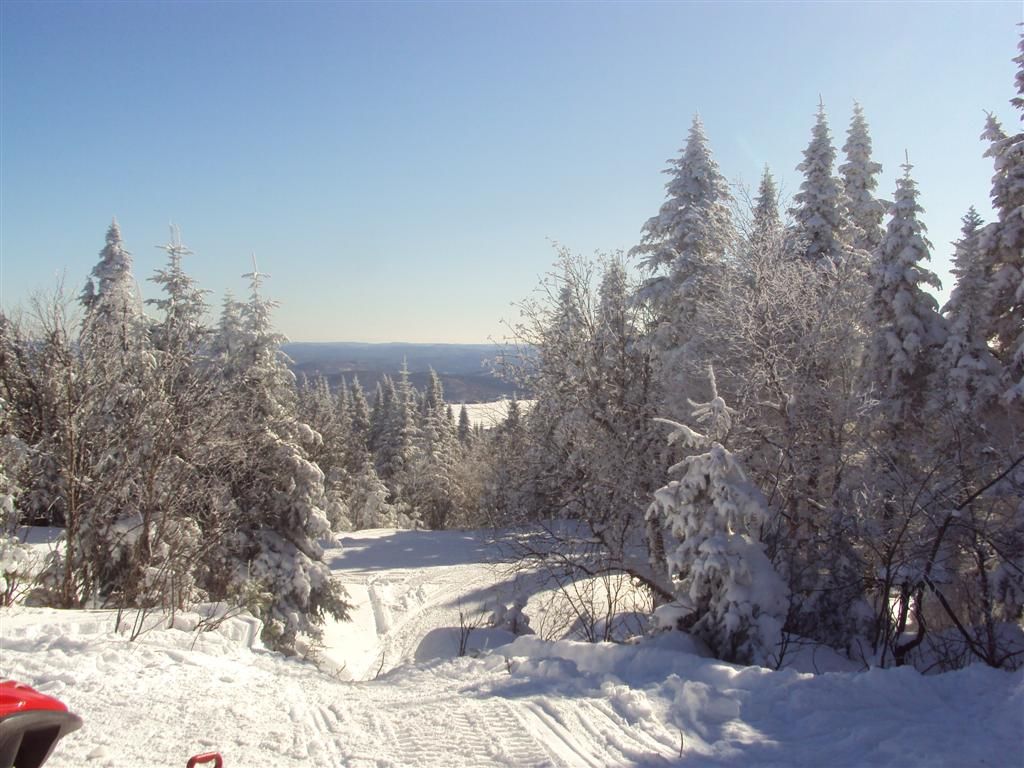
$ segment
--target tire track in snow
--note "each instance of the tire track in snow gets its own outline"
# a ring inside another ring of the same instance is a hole
[[[540,743],[547,745],[566,766],[587,766],[599,768],[610,765],[645,764],[658,764],[678,756],[673,746],[650,735],[642,728],[626,722],[601,699],[580,698],[562,706],[552,701],[524,701],[519,705],[530,730]]]
[[[346,766],[403,766],[422,768],[449,765],[485,767],[497,765],[538,768],[572,764],[554,760],[548,750],[532,736],[512,707],[500,697],[470,698],[460,695],[454,681],[423,673],[403,682],[400,698],[391,686],[378,683],[362,684],[356,728],[349,723],[348,733],[359,732],[371,735],[369,743],[349,753]]]
[[[498,698],[479,700],[479,716],[472,720],[464,715],[467,726],[471,731],[482,724],[485,732],[492,735],[498,743],[495,757],[506,764],[514,766],[526,766],[530,768],[540,768],[553,765],[551,754],[529,734],[522,719],[505,700]]]

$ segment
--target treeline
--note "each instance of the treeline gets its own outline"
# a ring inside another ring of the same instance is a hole
[[[695,118],[685,147],[668,168],[667,199],[629,255],[641,268],[635,282],[618,256],[595,262],[563,252],[539,299],[525,303],[517,338],[537,354],[523,357],[518,371],[538,401],[526,419],[522,446],[506,454],[511,508],[533,520],[568,519],[581,526],[546,524],[547,539],[531,543],[526,553],[565,578],[628,572],[656,598],[660,623],[690,629],[724,659],[779,664],[793,642],[820,641],[872,664],[950,668],[980,659],[993,666],[1016,667],[1024,660],[1021,620],[1024,587],[1024,133],[1009,133],[989,114],[982,137],[994,166],[991,199],[997,218],[986,225],[973,208],[966,213],[954,257],[955,289],[941,310],[929,289],[940,286],[927,264],[931,252],[909,160],[896,180],[892,201],[877,195],[880,174],[863,111],[856,105],[839,158],[821,107],[801,164],[803,182],[785,214],[767,168],[754,201],[742,206],[713,160],[700,120]],[[1012,105],[1024,113],[1024,37]]]
[[[30,602],[65,607],[105,606],[139,611],[179,609],[203,600],[249,607],[264,620],[264,639],[276,647],[291,651],[301,634],[315,638],[326,615],[344,619],[349,605],[323,560],[322,540],[353,527],[444,525],[481,519],[475,511],[488,502],[486,463],[469,449],[487,450],[479,430],[473,431],[464,408],[457,424],[435,374],[422,394],[410,386],[406,372],[377,386],[371,408],[357,380],[333,394],[322,378],[297,385],[270,319],[275,304],[263,295],[264,276],[254,267],[247,301],[225,298],[217,325],[208,327],[206,294],[186,272],[182,262],[190,253],[175,231],[167,247],[168,262],[150,278],[162,291],[148,316],[140,299],[130,254],[114,221],[87,286],[74,303],[59,294],[37,299],[16,318],[0,316],[0,548],[5,605],[21,590]],[[65,532],[37,580],[27,584],[28,550],[19,542],[16,526],[27,523],[61,526]]]
[[[298,415],[318,434],[309,456],[325,471],[328,494],[339,501],[333,522],[336,530],[388,527],[428,527],[433,529],[481,524],[494,519],[491,487],[490,456],[497,433],[472,424],[466,407],[462,404],[457,419],[452,405],[445,402],[442,381],[431,368],[427,386],[422,392],[410,384],[408,371],[404,366],[396,380],[385,374],[375,388],[371,405],[357,377],[350,382],[343,378],[337,392],[332,392],[324,376],[301,382],[298,389]],[[509,401],[509,410],[517,414],[520,406],[515,399]]]

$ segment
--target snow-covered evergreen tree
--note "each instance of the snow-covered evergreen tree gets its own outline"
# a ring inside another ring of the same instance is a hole
[[[409,381],[407,368],[404,364],[397,384],[389,377],[385,375],[380,383],[380,389],[373,413],[371,431],[376,435],[374,452],[376,465],[380,478],[390,489],[395,499],[404,499],[402,494],[403,474],[418,453],[416,418],[417,407],[414,392]]]
[[[720,293],[722,273],[735,240],[731,211],[732,198],[725,180],[712,157],[699,118],[695,118],[682,156],[669,169],[668,198],[657,215],[645,224],[643,240],[630,254],[644,256],[641,266],[648,276],[636,294],[649,312],[649,319],[644,322],[644,335],[652,354],[652,381],[648,398],[662,415],[682,419],[687,412],[686,397],[701,387],[700,366],[704,339],[698,330],[703,306]],[[653,440],[655,432],[648,428],[648,434]]]
[[[426,417],[432,413],[438,413],[443,411],[445,406],[442,382],[434,369],[431,367],[428,373],[428,381],[422,403],[422,416]]]
[[[370,452],[369,437],[371,428],[370,409],[363,389],[357,377],[353,377],[351,389],[352,406],[351,407],[352,439],[363,452]]]
[[[611,528],[617,541],[630,546],[641,540],[646,499],[659,480],[656,473],[657,435],[651,428],[655,405],[653,401],[653,371],[651,355],[640,342],[644,331],[644,317],[632,300],[635,288],[619,258],[612,258],[603,266],[594,314],[592,337],[585,341],[584,350],[592,356],[589,360],[584,356],[584,375],[581,382],[578,443],[585,452],[590,486],[601,495],[601,503],[591,502],[593,525]],[[648,548],[659,549],[660,541],[647,541]]]
[[[651,306],[655,316],[654,347],[662,353],[663,390],[669,401],[665,405],[669,412],[685,410],[677,392],[685,388],[680,380],[682,367],[680,357],[685,357],[685,345],[691,341],[693,318],[699,303],[706,294],[715,290],[717,273],[735,237],[730,209],[732,198],[727,184],[711,154],[700,118],[695,115],[686,145],[679,158],[671,161],[668,170],[667,197],[658,214],[645,223],[640,244],[631,250],[631,256],[639,257],[642,270],[649,276],[638,295]]]
[[[32,559],[31,549],[19,539],[17,533],[20,517],[17,502],[23,490],[19,485],[17,478],[20,473],[20,466],[27,458],[27,447],[13,432],[8,422],[10,410],[6,402],[0,397],[0,609],[12,605],[17,590],[29,576]]]
[[[222,411],[214,373],[203,357],[206,350],[205,293],[183,269],[183,257],[193,253],[181,243],[179,230],[172,226],[170,243],[159,247],[168,253],[168,264],[150,279],[162,289],[162,297],[148,301],[162,313],[151,326],[152,349],[146,354],[155,360],[145,391],[138,394],[147,407],[145,418],[131,425],[129,440],[138,444],[136,478],[137,497],[130,517],[117,523],[126,543],[120,547],[122,558],[132,558],[146,589],[136,600],[145,603],[179,606],[196,596],[196,576],[210,541],[215,537],[210,512],[221,489],[215,479]]]
[[[373,457],[379,474],[383,472],[385,458],[383,454],[385,450],[386,434],[393,417],[393,412],[395,405],[395,391],[393,382],[388,375],[384,374],[382,378],[376,382],[368,434],[368,447]]]
[[[442,383],[432,368],[423,403],[423,413],[419,432],[421,447],[404,473],[405,491],[408,500],[426,526],[436,529],[444,528],[462,502],[461,491],[456,481],[456,464],[458,453],[458,445],[453,425],[449,420],[450,409],[445,404]]]
[[[669,470],[681,476],[657,491],[648,515],[663,521],[677,544],[668,552],[667,565],[675,587],[676,601],[657,610],[661,625],[682,627],[704,640],[720,659],[742,663],[769,664],[775,661],[788,605],[788,590],[766,554],[759,535],[768,518],[768,506],[760,490],[748,480],[735,456],[718,442],[710,441],[708,452],[689,456]],[[708,444],[706,437],[679,423],[668,422],[674,428],[669,442],[684,441],[693,449]],[[707,413],[719,417],[728,411],[713,402],[707,405]]]
[[[810,143],[804,153],[804,159],[796,168],[805,175],[799,190],[794,197],[794,206],[789,210],[795,224],[791,236],[791,248],[795,254],[829,270],[841,264],[848,255],[848,245],[842,240],[847,227],[841,182],[834,173],[836,154],[832,141],[823,104],[820,104]]]
[[[146,302],[155,306],[162,315],[162,322],[154,328],[154,343],[159,349],[177,354],[186,354],[193,357],[199,352],[205,331],[203,320],[207,309],[205,298],[206,291],[200,289],[196,281],[184,271],[182,260],[184,256],[191,255],[192,251],[182,244],[179,228],[171,226],[171,241],[160,248],[168,253],[168,264],[149,279],[162,289],[165,296]]]
[[[728,186],[709,150],[703,124],[699,116],[694,116],[686,145],[679,158],[670,161],[670,167],[663,171],[671,177],[666,185],[667,197],[658,214],[644,224],[642,241],[630,254],[641,258],[641,267],[648,272],[668,277],[673,289],[706,277],[705,270],[720,258],[731,237],[731,216],[728,206],[731,196]],[[658,292],[652,285],[651,292]]]
[[[929,376],[935,365],[935,350],[945,342],[946,330],[935,299],[924,287],[941,288],[939,279],[923,265],[930,259],[930,245],[925,235],[926,229],[917,215],[923,211],[917,200],[917,187],[910,175],[911,165],[903,165],[904,174],[898,181],[886,235],[876,253],[871,275],[872,294],[869,307],[868,327],[872,330],[864,366],[865,375],[880,403],[882,413],[892,426],[902,429],[911,422],[919,423],[928,395]]]
[[[874,193],[878,183],[876,177],[882,170],[882,166],[872,160],[872,143],[861,105],[855,102],[846,142],[843,147],[846,160],[838,169],[842,179],[847,218],[851,231],[850,241],[853,247],[871,253],[877,249],[884,234],[882,223],[886,208],[885,203],[877,198]]]
[[[221,378],[230,378],[237,365],[243,343],[243,323],[241,317],[241,305],[229,290],[225,294],[221,307],[221,313],[213,337],[210,351],[211,363],[216,367]]]
[[[457,434],[460,444],[465,447],[469,444],[472,438],[472,428],[467,408],[464,402],[460,408],[458,420]]]
[[[87,437],[75,462],[81,475],[80,514],[67,534],[67,567],[77,574],[77,593],[71,602],[93,599],[126,608],[154,601],[148,576],[153,544],[145,533],[159,499],[154,494],[163,459],[167,457],[166,440],[173,438],[165,428],[169,409],[160,380],[160,372],[132,270],[132,257],[123,244],[116,220],[107,231],[105,246],[81,297],[84,312],[79,339],[81,375],[87,394],[77,403],[80,434]]]
[[[318,435],[320,439],[314,439],[308,449],[308,458],[320,468],[325,477],[326,512],[333,531],[345,531],[351,528],[345,501],[351,486],[351,479],[348,472],[350,443],[348,426],[344,421],[344,411],[339,413],[338,401],[331,392],[327,379],[322,375],[318,375],[311,381],[307,381],[300,391],[300,416]]]
[[[491,525],[512,525],[524,521],[531,510],[525,500],[524,458],[527,451],[527,439],[517,400],[513,398],[509,403],[505,419],[487,434],[486,444],[487,456],[485,476],[482,481],[479,503],[483,517]]]
[[[993,159],[995,171],[992,181],[991,198],[997,219],[985,227],[981,236],[981,247],[991,275],[989,307],[993,350],[1003,369],[1003,399],[1008,403],[1024,400],[1024,130],[1006,135],[993,115],[989,115],[983,137],[991,143],[985,155]],[[1015,84],[1018,95],[1010,101],[1020,112],[1024,121],[1024,34],[1017,45],[1021,53],[1014,60],[1018,65]]]
[[[140,321],[142,313],[139,292],[132,270],[131,254],[124,245],[118,223],[115,218],[107,230],[105,247],[100,251],[100,260],[93,269],[80,298],[82,305],[86,312],[87,322],[101,325],[107,333],[117,333],[117,338],[105,339],[98,343],[114,342],[126,349],[133,342],[137,343],[142,332]]]
[[[342,377],[334,400],[335,406],[335,410],[334,417],[337,422],[339,430],[344,434],[347,441],[351,441],[353,400],[346,379]]]
[[[359,529],[374,528],[411,528],[411,522],[398,506],[391,504],[388,500],[390,493],[387,487],[379,478],[372,462],[367,460],[354,480],[352,493],[349,498],[350,516],[355,527]]]
[[[1000,394],[1000,369],[988,345],[989,322],[987,301],[991,278],[980,248],[980,238],[983,221],[972,206],[962,220],[961,237],[956,245],[952,271],[956,278],[956,284],[943,311],[948,327],[948,336],[940,357],[939,377],[948,394],[947,401],[961,413],[977,413]]]
[[[771,248],[778,242],[782,232],[782,222],[779,211],[779,192],[770,170],[766,164],[759,186],[752,214],[751,227],[749,238],[752,249],[760,252]]]
[[[330,535],[323,473],[306,455],[319,436],[308,426],[296,419],[295,384],[280,348],[283,338],[273,330],[270,316],[275,303],[265,298],[260,290],[264,276],[255,266],[249,275],[251,290],[249,301],[241,308],[242,338],[237,375],[228,391],[237,419],[231,423],[233,442],[245,448],[236,454],[231,481],[236,518],[233,536],[223,544],[222,557],[228,569],[225,588],[240,595],[255,588],[271,596],[260,607],[265,639],[278,649],[292,650],[301,633],[315,638],[326,615],[344,619],[348,609],[343,588],[334,579],[323,560],[319,539]]]

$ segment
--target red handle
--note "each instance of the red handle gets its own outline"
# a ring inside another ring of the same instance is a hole
[[[195,766],[212,762],[215,768],[223,768],[223,758],[219,753],[213,752],[193,756],[188,761],[186,768],[195,768]]]

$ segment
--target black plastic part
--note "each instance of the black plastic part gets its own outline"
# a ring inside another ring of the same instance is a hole
[[[82,719],[70,712],[35,710],[14,714],[0,720],[0,768],[38,768],[44,764],[61,738],[82,726]]]

